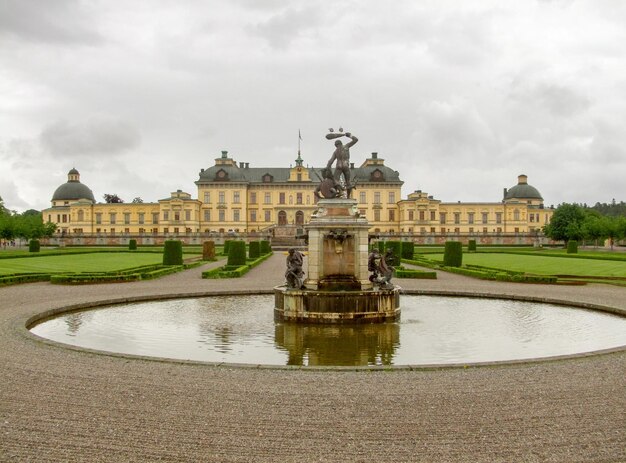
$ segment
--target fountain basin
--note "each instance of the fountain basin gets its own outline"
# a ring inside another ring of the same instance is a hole
[[[328,324],[339,323],[376,323],[399,320],[400,315],[400,286],[395,286],[390,289],[377,289],[354,291],[326,291],[303,289],[293,289],[282,286],[274,287],[275,302],[274,317],[276,321]]]

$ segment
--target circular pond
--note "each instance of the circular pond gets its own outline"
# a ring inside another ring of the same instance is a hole
[[[273,322],[273,296],[257,295],[253,296],[223,296],[143,302],[66,313],[33,326],[31,333],[62,343],[109,352],[210,362],[276,365],[336,366],[463,364],[559,356],[608,349],[626,345],[626,318],[596,311],[540,303],[490,299],[402,295],[402,319],[392,323],[353,325],[309,325]]]

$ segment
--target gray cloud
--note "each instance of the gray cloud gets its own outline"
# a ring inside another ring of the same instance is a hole
[[[33,42],[58,43],[95,44],[102,40],[101,36],[94,30],[92,17],[80,1],[76,0],[56,0],[50,3],[31,0],[3,0],[0,4],[0,36],[11,37]]]
[[[141,139],[140,135],[136,128],[126,122],[102,117],[93,117],[83,121],[78,122],[56,121],[45,127],[40,136],[40,140],[45,149],[54,155],[85,156],[97,154],[117,155],[139,146]]]
[[[324,12],[321,5],[307,4],[301,7],[289,7],[275,14],[265,21],[258,23],[250,28],[251,31],[266,39],[273,48],[280,49],[287,49],[297,39],[315,32],[316,28],[323,23],[324,16]]]

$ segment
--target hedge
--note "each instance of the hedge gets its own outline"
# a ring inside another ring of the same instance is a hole
[[[578,241],[574,240],[569,240],[567,243],[567,251],[565,251],[569,254],[574,254],[578,253]]]
[[[240,266],[246,264],[246,243],[243,241],[231,241],[228,247],[228,255],[227,266]]]
[[[137,250],[137,243],[136,239],[130,239],[128,249],[131,250]]]
[[[476,250],[477,245],[476,244],[476,240],[472,240],[474,239],[468,241],[468,251],[471,252],[475,252]]]
[[[462,243],[458,241],[447,241],[445,244],[444,256],[443,260],[444,266],[455,267],[460,267],[462,264]]]
[[[29,241],[29,252],[40,252],[40,244],[39,240],[33,239]]]
[[[270,252],[254,260],[248,261],[246,265],[239,266],[233,265],[232,266],[228,265],[206,271],[202,273],[202,278],[207,279],[234,278],[241,277],[251,269],[270,257],[273,254]]]
[[[229,251],[230,243],[234,241],[232,240],[225,240],[223,246],[223,253],[224,255],[228,255]]]
[[[248,257],[251,259],[255,259],[259,257],[261,255],[260,250],[260,242],[258,241],[251,241],[249,244]]]
[[[116,274],[71,274],[51,275],[50,282],[54,284],[87,284],[94,283],[117,282],[137,281],[141,279],[141,275],[136,273],[124,275]]]
[[[183,257],[182,242],[175,240],[167,240],[164,242],[163,261],[163,265],[183,265]]]
[[[269,241],[267,240],[261,240],[260,243],[260,252],[262,255],[269,254],[271,251],[271,246]]]
[[[437,279],[436,272],[430,272],[412,269],[407,269],[401,268],[395,270],[395,277],[399,278],[422,279]]]
[[[402,244],[402,254],[401,252],[402,259],[412,259],[414,254],[414,243],[411,241],[403,241]]]
[[[36,282],[45,281],[49,281],[51,276],[49,273],[44,273],[40,274],[36,273],[30,274],[16,274],[4,276],[0,277],[0,285],[9,285],[14,284]]]
[[[203,244],[202,259],[205,261],[210,261],[215,260],[215,245],[214,241],[204,241]]]

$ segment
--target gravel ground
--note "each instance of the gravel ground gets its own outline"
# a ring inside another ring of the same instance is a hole
[[[481,367],[416,371],[293,370],[220,367],[109,356],[60,347],[36,339],[23,328],[28,319],[39,312],[79,303],[138,296],[266,289],[282,282],[284,256],[277,254],[240,280],[202,280],[199,273],[215,263],[153,281],[107,285],[65,286],[36,283],[0,288],[0,461],[41,462],[249,461],[506,462],[626,462],[626,351],[557,361]],[[440,273],[438,280],[394,280],[407,290],[509,295],[559,299],[626,309],[626,289],[602,285],[556,286],[495,283]]]

